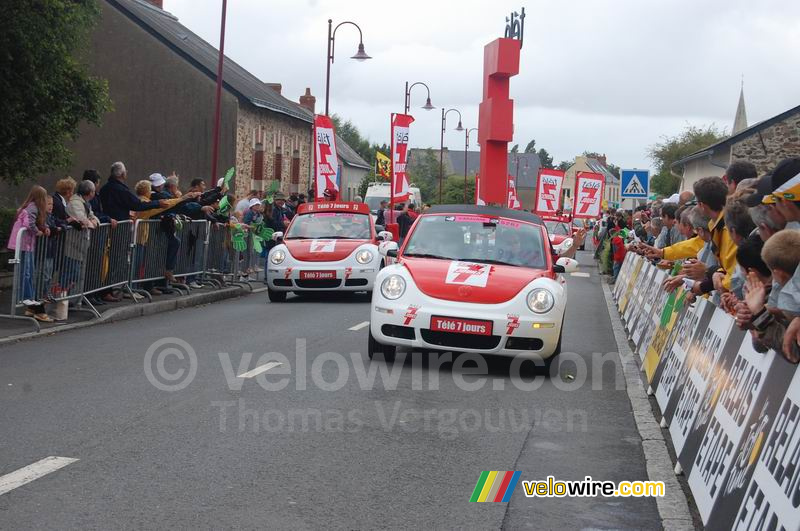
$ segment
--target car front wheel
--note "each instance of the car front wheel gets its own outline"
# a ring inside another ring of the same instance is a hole
[[[375,339],[370,329],[368,344],[368,356],[371,360],[377,357],[379,361],[382,358],[385,362],[390,363],[394,361],[396,352],[396,346],[385,345],[380,343]]]
[[[271,302],[284,302],[287,297],[287,292],[283,291],[276,291],[268,288],[268,297]]]

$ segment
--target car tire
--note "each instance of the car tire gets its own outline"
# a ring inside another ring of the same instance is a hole
[[[268,297],[271,302],[284,302],[287,297],[287,292],[283,291],[276,291],[268,288]]]
[[[563,330],[563,319],[562,324],[560,332],[559,339],[553,354],[544,361],[544,367],[547,374],[550,375],[551,368],[554,362],[561,352],[562,348]]]
[[[396,352],[396,346],[385,345],[380,343],[375,339],[370,329],[369,336],[367,353],[370,360],[377,358],[378,360],[382,359],[387,363],[391,363],[394,361]]]

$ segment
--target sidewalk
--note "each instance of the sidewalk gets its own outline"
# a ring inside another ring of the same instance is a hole
[[[117,303],[108,303],[95,307],[100,314],[99,319],[85,304],[82,309],[70,308],[67,322],[39,323],[41,331],[37,333],[34,324],[27,320],[7,318],[11,305],[11,289],[0,291],[0,344],[10,341],[14,341],[103,323],[116,321],[193,306],[204,304],[248,294],[254,291],[259,292],[263,287],[263,273],[259,273],[257,278],[252,274],[249,280],[225,285],[220,288],[208,285],[198,289],[190,289],[188,296],[177,291],[152,297],[151,303],[145,298],[136,302],[126,297]],[[17,315],[23,315],[18,309]]]

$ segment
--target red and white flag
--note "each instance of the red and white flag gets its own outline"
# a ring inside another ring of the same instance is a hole
[[[565,173],[562,171],[542,168],[539,172],[537,186],[536,202],[534,210],[540,214],[555,214],[560,208],[560,199]]]
[[[518,198],[514,179],[509,175],[508,182],[508,208],[510,209],[521,210],[521,204]]]
[[[335,190],[338,196],[338,185],[337,181],[338,165],[337,150],[336,150],[334,126],[330,118],[324,115],[316,115],[314,122],[315,154],[315,188],[316,200],[324,200],[324,191],[327,189]]]
[[[583,172],[577,172],[573,208],[573,218],[598,218],[601,214],[601,206],[603,195],[604,179],[603,175],[597,173]]]
[[[392,140],[391,150],[392,154],[392,189],[394,201],[405,201],[409,198],[410,192],[410,184],[406,171],[407,165],[409,134],[409,126],[415,120],[411,115],[399,114],[393,114],[391,126]]]

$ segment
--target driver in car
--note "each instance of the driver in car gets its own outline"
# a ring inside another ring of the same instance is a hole
[[[498,239],[498,260],[516,265],[527,266],[531,266],[539,263],[541,258],[540,253],[536,250],[532,248],[524,248],[519,234],[515,231],[505,230]]]

